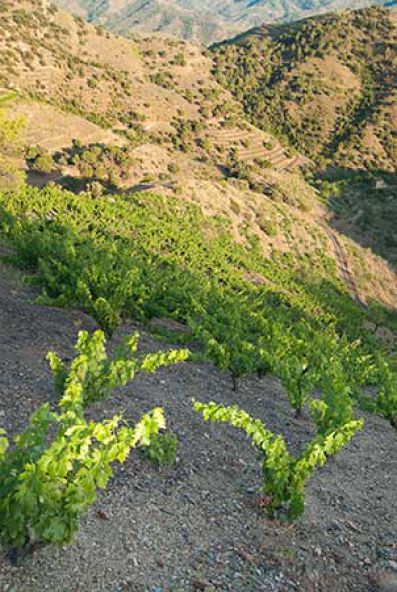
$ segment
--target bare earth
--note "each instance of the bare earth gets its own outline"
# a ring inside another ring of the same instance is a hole
[[[397,587],[397,433],[388,423],[377,417],[367,417],[365,428],[342,453],[316,474],[307,488],[307,509],[302,519],[294,527],[265,521],[258,506],[257,490],[261,481],[255,451],[240,433],[232,428],[205,424],[191,409],[191,398],[237,403],[266,422],[273,429],[284,433],[295,450],[307,440],[311,429],[309,420],[295,420],[280,385],[272,378],[244,380],[239,393],[232,393],[229,377],[206,364],[185,363],[150,376],[142,376],[112,399],[95,407],[90,413],[96,417],[105,417],[124,409],[127,418],[135,419],[156,405],[163,405],[171,427],[180,439],[178,461],[175,468],[156,470],[136,454],[121,468],[117,466],[114,479],[82,522],[80,532],[74,544],[65,549],[47,548],[24,560],[19,568],[12,566],[5,557],[0,557],[0,591],[6,592],[188,592],[196,590],[234,592],[298,591],[303,592],[395,592]],[[79,328],[94,329],[95,323],[82,313],[41,307],[32,303],[32,290],[22,287],[14,273],[0,265],[0,425],[14,433],[22,428],[28,416],[39,403],[52,397],[51,379],[43,357],[50,348],[69,358]],[[162,348],[149,335],[142,333],[141,345],[146,351]],[[126,325],[113,341],[134,330]]]

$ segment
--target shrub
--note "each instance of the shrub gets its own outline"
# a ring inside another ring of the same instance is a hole
[[[271,220],[262,218],[259,222],[260,229],[268,235],[268,236],[273,237],[277,235],[278,231],[277,224]]]
[[[154,373],[160,366],[167,366],[188,359],[188,350],[177,350],[153,353],[138,357],[137,352],[139,334],[135,334],[125,340],[122,346],[117,349],[113,358],[109,360],[105,348],[105,337],[102,331],[97,331],[91,336],[85,331],[80,331],[75,348],[77,354],[68,370],[66,366],[55,353],[49,352],[47,357],[54,376],[56,391],[64,398],[70,383],[78,379],[83,389],[82,402],[84,406],[108,398],[116,387],[123,386],[130,382],[138,372]]]
[[[52,413],[48,404],[44,404],[31,416],[28,428],[15,439],[15,447],[8,453],[8,441],[3,432],[0,438],[0,476],[2,485],[0,499],[0,539],[3,546],[29,548],[38,543],[52,543],[61,544],[70,543],[79,527],[79,517],[96,501],[96,488],[105,488],[112,474],[111,462],[124,462],[132,448],[149,444],[152,436],[166,426],[162,410],[158,408],[146,415],[132,428],[122,424],[120,415],[102,422],[87,422],[75,408],[79,406],[80,384],[74,383],[67,393],[69,401],[61,401],[62,412]],[[47,446],[46,441],[55,429],[55,434]]]
[[[55,166],[54,160],[51,155],[46,153],[42,153],[33,161],[32,165],[32,169],[38,172],[44,173],[46,174],[50,173],[54,170]]]
[[[176,54],[173,60],[173,63],[176,65],[185,66],[187,62],[186,61],[185,55],[183,53],[180,53]]]
[[[1,108],[0,110],[0,190],[6,190],[8,191],[16,189],[21,186],[24,178],[24,174],[20,169],[20,160],[23,154],[22,143],[22,133],[25,123],[23,118],[9,118]]]
[[[247,307],[243,301],[237,302],[227,294],[215,293],[210,296],[205,309],[199,309],[193,318],[193,314],[188,322],[194,335],[203,344],[205,355],[221,370],[226,370],[230,371],[234,390],[238,390],[238,383],[239,379],[256,371],[265,371],[269,368],[267,362],[261,356],[261,352],[254,344],[255,330],[255,319],[250,315]]]
[[[379,371],[380,385],[375,403],[371,408],[379,413],[381,413],[386,418],[391,421],[392,425],[397,428],[397,374],[392,370],[387,362],[383,360],[384,361],[380,361]]]
[[[176,163],[169,163],[167,169],[168,167],[168,171],[172,174],[175,174],[179,172],[180,170],[180,166]]]

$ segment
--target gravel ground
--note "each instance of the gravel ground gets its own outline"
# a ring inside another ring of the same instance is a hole
[[[123,409],[128,418],[135,419],[158,404],[164,406],[169,425],[179,437],[178,461],[173,468],[157,470],[136,454],[118,468],[107,490],[100,493],[96,504],[82,520],[80,532],[74,544],[64,549],[46,548],[25,559],[19,567],[13,567],[5,557],[0,557],[0,592],[188,592],[192,591],[257,592],[376,592],[397,592],[397,432],[379,417],[366,417],[365,429],[341,453],[315,474],[307,488],[307,506],[304,516],[293,526],[265,520],[258,506],[257,490],[261,481],[255,451],[240,432],[230,427],[206,424],[192,412],[191,398],[238,404],[286,436],[291,447],[296,450],[308,439],[312,427],[307,419],[295,420],[278,381],[269,377],[244,380],[238,393],[232,391],[229,377],[206,364],[184,363],[149,376],[139,376],[136,381],[90,411],[94,417],[106,417]],[[32,303],[32,291],[22,287],[15,274],[5,267],[0,267],[0,425],[13,432],[20,430],[39,403],[52,397],[51,378],[44,359],[49,348],[69,358],[79,328],[94,329],[96,324],[82,313],[38,306]],[[142,332],[141,346],[146,352],[164,347]],[[125,325],[113,341],[134,329]]]

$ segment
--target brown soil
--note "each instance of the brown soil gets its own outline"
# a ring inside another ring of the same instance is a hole
[[[177,464],[174,468],[156,470],[136,455],[116,471],[111,484],[81,523],[81,530],[74,544],[64,549],[47,548],[24,560],[19,567],[11,566],[6,557],[0,558],[0,590],[24,592],[98,592],[188,592],[196,590],[242,592],[282,591],[361,592],[395,590],[397,583],[397,465],[397,434],[387,422],[375,416],[368,416],[363,430],[348,447],[314,476],[307,489],[307,508],[301,520],[294,527],[265,520],[258,507],[257,490],[261,482],[255,452],[240,432],[231,428],[205,424],[191,410],[191,398],[237,403],[287,437],[290,446],[296,450],[306,441],[312,428],[307,418],[295,419],[280,385],[272,377],[244,380],[238,393],[232,391],[230,378],[209,365],[186,363],[147,377],[139,377],[133,384],[89,412],[96,417],[108,416],[123,409],[127,418],[135,418],[156,405],[163,405],[171,427],[180,440]],[[96,327],[92,320],[80,312],[38,306],[32,303],[32,291],[22,288],[17,276],[7,268],[0,267],[0,425],[17,433],[40,402],[52,398],[51,379],[43,357],[50,348],[70,358],[78,329]],[[142,349],[151,350],[162,347],[147,334],[142,334]],[[111,344],[133,330],[133,326],[124,326]]]

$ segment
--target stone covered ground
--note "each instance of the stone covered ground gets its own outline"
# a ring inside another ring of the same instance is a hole
[[[122,410],[127,418],[133,420],[157,405],[164,407],[170,427],[179,437],[177,464],[171,468],[156,469],[136,453],[122,467],[118,466],[107,490],[100,493],[96,504],[82,520],[80,533],[69,548],[45,548],[22,560],[18,566],[12,565],[4,552],[0,556],[0,592],[215,592],[356,592],[397,592],[397,432],[382,418],[368,415],[364,428],[344,451],[315,474],[307,488],[307,504],[305,514],[294,526],[264,519],[257,493],[260,483],[260,473],[255,451],[241,433],[231,427],[205,424],[192,410],[191,398],[238,404],[285,436],[294,451],[305,443],[312,428],[309,419],[295,420],[280,384],[271,377],[246,379],[238,392],[232,392],[230,378],[210,365],[201,363],[184,363],[149,376],[140,376],[131,384],[88,412],[95,417],[107,417]],[[33,303],[34,292],[22,284],[17,274],[0,265],[0,426],[15,434],[22,429],[29,415],[42,401],[54,399],[50,374],[45,361],[45,353],[50,349],[70,358],[79,328],[95,329],[95,323],[83,313],[38,306]],[[147,352],[165,347],[142,330],[140,347]],[[121,337],[135,330],[137,326],[123,326],[108,346],[113,346]]]

